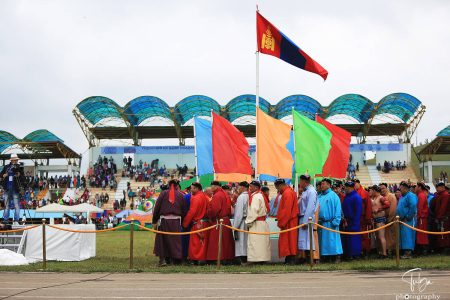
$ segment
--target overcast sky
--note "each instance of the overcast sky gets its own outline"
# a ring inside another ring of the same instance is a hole
[[[2,112],[0,130],[5,130],[21,138],[35,129],[49,129],[76,151],[83,152],[89,145],[71,112],[81,100],[94,95],[107,96],[123,106],[130,100],[143,95],[157,96],[172,105],[188,95],[201,94],[209,96],[224,104],[237,95],[255,92],[255,1],[186,1],[76,1],[0,0],[0,97]],[[449,110],[450,80],[450,1],[391,1],[261,1],[259,5],[260,12],[330,72],[326,83],[319,76],[298,69],[273,57],[262,55],[260,61],[260,94],[273,104],[290,94],[305,94],[326,105],[339,96],[348,93],[359,93],[376,102],[390,93],[406,92],[420,99],[428,109],[418,130],[418,139],[433,138],[438,131],[450,124]]]

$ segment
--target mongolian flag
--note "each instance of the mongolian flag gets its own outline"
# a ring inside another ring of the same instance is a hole
[[[328,75],[328,71],[323,68],[320,64],[315,61],[272,24],[260,14],[257,11],[257,47],[259,52],[277,57],[292,65],[307,71],[320,75],[325,81]]]

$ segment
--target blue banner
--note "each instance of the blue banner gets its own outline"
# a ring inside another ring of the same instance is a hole
[[[213,168],[212,138],[212,124],[210,121],[195,117],[195,128],[196,135],[197,157],[197,164],[198,168],[197,172],[199,176],[210,174],[214,173]]]
[[[359,152],[372,151],[376,152],[377,151],[394,152],[403,151],[403,144],[399,144],[397,143],[395,144],[351,144],[350,147],[350,151],[353,152]]]
[[[129,146],[125,147],[121,146],[110,146],[106,147],[101,147],[101,155],[116,154],[128,154],[132,153],[137,154],[194,154],[194,146]]]

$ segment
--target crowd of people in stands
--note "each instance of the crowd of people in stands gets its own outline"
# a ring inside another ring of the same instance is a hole
[[[225,225],[252,232],[269,232],[267,218],[273,217],[282,231],[303,224],[302,228],[279,234],[278,255],[288,264],[308,262],[310,242],[307,227],[309,218],[320,226],[314,227],[313,240],[313,258],[316,263],[323,261],[338,262],[342,259],[349,260],[377,257],[381,259],[395,255],[397,237],[394,225],[383,227],[399,218],[400,224],[400,247],[403,259],[408,259],[413,255],[424,255],[428,253],[448,253],[450,245],[450,235],[430,235],[410,229],[407,225],[421,230],[439,232],[450,231],[450,197],[448,188],[443,182],[437,183],[435,193],[430,193],[430,187],[422,182],[414,183],[404,181],[397,185],[390,185],[383,183],[364,188],[357,179],[345,182],[340,182],[325,178],[314,186],[309,175],[301,175],[297,192],[281,178],[275,181],[276,195],[269,201],[269,188],[262,183],[255,181],[222,186],[219,182],[211,182],[211,188],[203,190],[201,183],[193,183],[189,190],[181,191],[177,180],[171,180],[161,193],[155,205],[153,216],[154,226],[163,231],[178,232],[180,222],[185,231],[202,229],[217,224],[222,220]],[[199,264],[217,260],[219,228],[210,229],[207,234],[191,235],[189,242],[185,239],[174,240],[170,236],[158,234],[155,241],[155,253],[160,259],[160,266],[170,263],[191,262]],[[269,236],[236,232],[225,226],[222,230],[222,259],[224,263],[236,263],[241,264],[266,262],[271,260],[271,253]],[[341,234],[335,231],[350,232],[360,232],[380,228],[377,232],[351,235]]]
[[[56,197],[53,197],[45,196],[38,200],[38,192],[31,188],[25,188],[23,195],[20,196],[19,205],[19,209],[34,209],[48,205],[48,204],[57,203],[70,206],[79,204],[84,203],[90,203],[90,193],[88,189],[84,189],[80,188],[77,192],[82,194],[74,198],[63,198],[63,194],[56,193]],[[0,189],[0,209],[4,208],[4,200],[3,202],[4,195],[4,191]]]
[[[77,176],[64,175],[45,177],[47,176],[34,176],[28,171],[23,178],[23,182],[24,186],[32,188],[34,190],[56,189],[61,188],[76,188],[83,187],[86,180],[84,176],[77,175]]]
[[[149,164],[140,160],[136,165],[132,165],[132,157],[127,157],[129,158],[124,157],[124,167],[122,173],[122,177],[127,177],[136,181],[137,182],[150,182],[150,185],[153,187],[159,183],[158,178],[161,177],[168,177],[174,174],[169,174],[167,169],[165,165],[159,167],[159,159],[155,159]]]
[[[111,157],[108,159],[105,155],[103,158],[99,155],[97,162],[92,166],[94,167],[88,169],[88,175],[89,183],[90,187],[101,188],[105,191],[108,187],[110,191],[111,190],[115,190],[117,187],[117,183],[115,175],[117,172],[117,167],[115,163],[113,158]]]
[[[402,164],[400,160],[398,160],[395,164],[395,166],[393,161],[389,162],[390,161],[384,161],[384,163],[382,167],[380,163],[378,163],[377,168],[378,171],[381,171],[385,173],[389,173],[390,171],[397,170],[402,170],[406,169],[407,165],[405,160]]]

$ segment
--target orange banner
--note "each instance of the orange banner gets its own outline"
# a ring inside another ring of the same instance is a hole
[[[256,149],[257,153],[257,170],[258,174],[266,174],[281,178],[292,178],[292,167],[294,162],[290,153],[286,146],[290,139],[291,125],[284,123],[284,122],[271,117],[258,108],[257,109],[257,130],[256,135],[257,145]]]
[[[214,175],[214,179],[219,181],[228,182],[240,182],[245,181],[250,182],[252,179],[252,175],[238,173],[234,173],[224,174],[217,173],[215,174]]]

